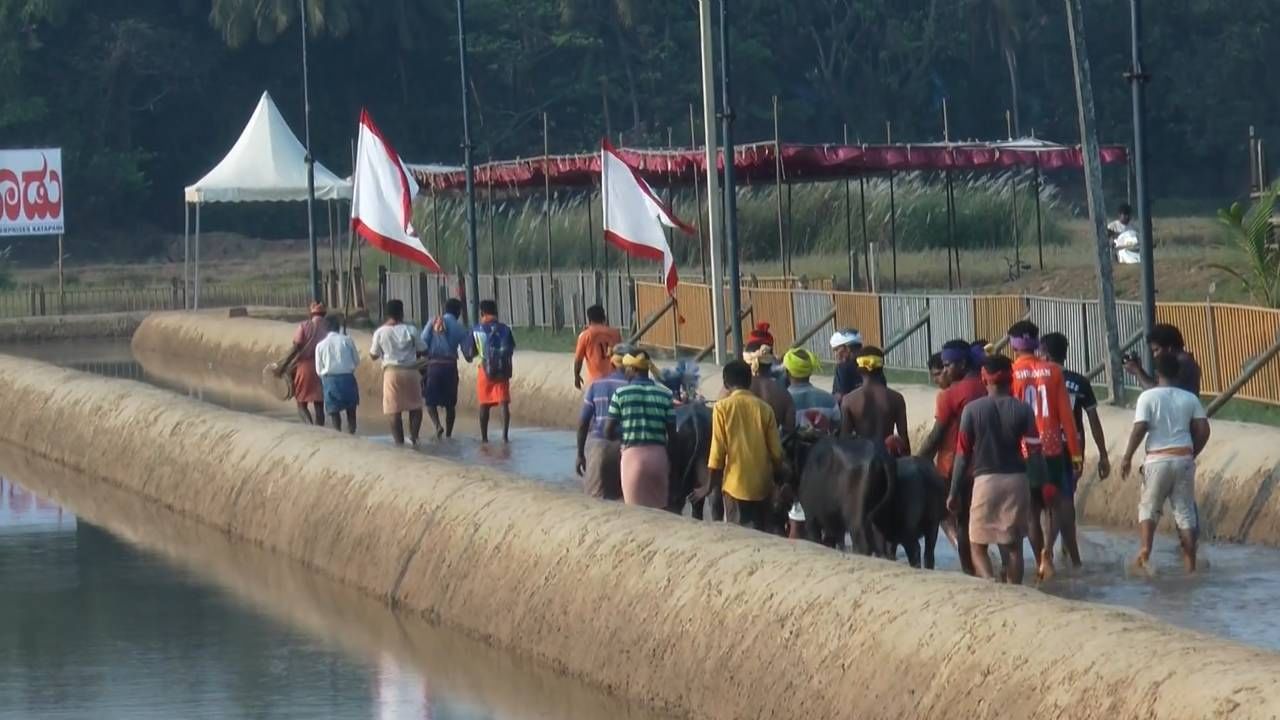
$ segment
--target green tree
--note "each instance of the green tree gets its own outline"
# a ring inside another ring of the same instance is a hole
[[[1219,211],[1219,219],[1230,231],[1230,236],[1245,258],[1243,270],[1222,264],[1214,266],[1239,280],[1256,302],[1272,308],[1280,307],[1280,250],[1275,243],[1275,209],[1280,190],[1280,182],[1264,190],[1256,201],[1247,210],[1239,201],[1228,208]]]

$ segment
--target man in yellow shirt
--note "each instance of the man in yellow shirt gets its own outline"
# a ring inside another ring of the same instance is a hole
[[[776,418],[770,405],[750,391],[752,376],[750,367],[743,361],[732,361],[723,370],[723,385],[731,394],[715,403],[712,415],[712,430],[708,464],[709,484],[696,490],[690,498],[695,500],[706,496],[717,485],[722,487],[725,509],[725,521],[767,531],[770,503],[775,485],[775,476],[783,469],[783,455]]]

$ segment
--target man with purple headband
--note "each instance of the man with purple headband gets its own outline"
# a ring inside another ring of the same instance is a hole
[[[982,364],[968,341],[956,338],[944,344],[941,352],[942,372],[948,382],[947,388],[938,393],[935,405],[935,422],[918,454],[922,457],[933,459],[949,491],[957,449],[960,423],[964,409],[970,402],[987,396],[987,389],[981,378]],[[943,524],[943,531],[956,548],[964,573],[974,575],[968,532],[968,507],[967,496],[962,496],[958,505],[959,510],[948,515]]]
[[[1038,358],[1039,328],[1027,319],[1011,325],[1008,333],[1016,358],[1013,364],[1013,396],[1028,404],[1035,418],[1039,434],[1038,440],[1024,440],[1024,455],[1038,449],[1044,460],[1045,475],[1033,471],[1030,475],[1032,514],[1030,520],[1030,542],[1038,561],[1038,577],[1044,581],[1054,574],[1053,551],[1057,533],[1059,508],[1057,500],[1060,493],[1065,491],[1065,480],[1069,472],[1079,473],[1084,458],[1080,437],[1076,431],[1071,404],[1062,370],[1057,364]]]

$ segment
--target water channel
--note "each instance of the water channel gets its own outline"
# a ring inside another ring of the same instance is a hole
[[[126,495],[0,445],[0,586],[0,718],[165,718],[172,717],[347,718],[650,718],[653,714],[385,607],[272,554],[241,544]],[[1082,541],[1085,570],[1065,572],[1042,589],[1055,595],[1144,611],[1177,625],[1280,652],[1280,614],[1271,601],[1280,594],[1280,551],[1262,547],[1212,544],[1203,549],[1206,569],[1194,578],[1182,575],[1172,539],[1158,539],[1155,577],[1135,577],[1126,568],[1137,546],[1133,533],[1086,527]],[[148,375],[133,358],[126,341],[0,349],[101,374],[140,380],[236,410],[296,421],[289,407],[208,377],[182,381]],[[574,492],[572,432],[515,427],[510,446],[481,446],[469,418],[460,418],[457,439],[425,443],[417,452],[494,465]],[[375,415],[362,418],[361,434],[373,442],[390,443],[384,426]],[[953,550],[943,542],[939,547],[940,567],[950,572],[959,567]]]

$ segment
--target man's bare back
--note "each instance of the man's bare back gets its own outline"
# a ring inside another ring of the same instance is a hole
[[[904,396],[879,382],[869,381],[842,399],[841,406],[842,421],[841,434],[865,438],[882,443],[896,432],[906,446],[906,452],[910,453],[906,415],[906,406]]]

